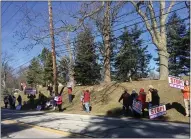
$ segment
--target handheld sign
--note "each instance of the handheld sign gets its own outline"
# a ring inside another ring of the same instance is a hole
[[[25,91],[26,94],[31,94],[35,95],[37,91],[35,90],[37,89],[30,88],[26,88]]]
[[[137,113],[142,114],[142,103],[138,101],[134,100],[133,101],[133,111],[134,109]]]
[[[38,105],[36,109],[36,110],[40,111],[42,107],[40,106],[42,105]]]
[[[169,76],[168,79],[170,87],[181,89],[184,89],[184,81],[177,77]]]
[[[21,110],[21,105],[17,105],[16,108],[16,110]]]
[[[167,113],[166,110],[166,105],[159,105],[161,106],[157,106],[149,108],[149,115],[150,119],[154,119],[155,118],[166,114]]]

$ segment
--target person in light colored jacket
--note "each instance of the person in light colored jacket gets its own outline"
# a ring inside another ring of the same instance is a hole
[[[185,104],[186,116],[189,117],[190,115],[190,111],[189,113],[190,109],[189,107],[190,103],[190,90],[189,81],[187,80],[186,79],[184,89],[181,90],[183,94],[184,104]]]

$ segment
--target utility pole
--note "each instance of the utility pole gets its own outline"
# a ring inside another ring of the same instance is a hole
[[[54,29],[53,24],[52,11],[52,7],[51,0],[48,0],[48,4],[49,16],[50,26],[49,24],[50,28],[50,32],[51,42],[52,53],[53,67],[54,81],[54,88],[55,94],[58,94],[58,90],[57,75],[57,70],[56,61],[55,46],[54,36],[54,32],[53,27]]]

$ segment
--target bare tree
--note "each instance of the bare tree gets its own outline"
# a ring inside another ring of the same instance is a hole
[[[155,44],[158,50],[158,54],[160,59],[160,80],[166,80],[168,76],[168,62],[169,54],[167,51],[167,45],[166,32],[166,28],[165,24],[167,19],[168,14],[171,10],[175,2],[173,0],[170,4],[167,10],[168,11],[165,11],[166,3],[165,1],[160,1],[160,15],[159,20],[158,22],[155,16],[156,13],[154,12],[156,11],[154,8],[153,3],[151,0],[146,2],[147,1],[142,1],[136,2],[132,0],[131,1],[131,2],[134,6],[139,15],[140,15],[145,23],[146,27],[152,38],[153,43]],[[145,14],[147,13],[145,12],[139,8],[140,6],[141,5],[145,5],[149,12],[149,15]],[[150,15],[151,21],[151,22],[148,21]]]

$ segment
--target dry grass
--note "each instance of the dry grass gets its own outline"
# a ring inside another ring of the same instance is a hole
[[[69,104],[68,101],[67,89],[64,90],[63,97],[63,108],[67,109],[63,112],[67,113],[80,114],[86,114],[85,112],[81,110],[81,106],[80,97],[82,90],[90,89],[91,93],[91,100],[92,110],[91,115],[108,115],[108,111],[110,113],[119,113],[119,112],[122,106],[119,102],[118,104],[118,100],[124,89],[128,89],[129,93],[130,92],[134,89],[138,92],[141,87],[142,89],[142,87],[146,90],[148,90],[148,86],[151,84],[152,85],[157,89],[158,89],[160,98],[160,102],[165,104],[169,103],[174,105],[167,111],[167,115],[166,115],[161,119],[166,121],[183,122],[189,123],[189,118],[184,116],[182,113],[183,113],[184,107],[183,99],[181,91],[178,89],[173,88],[169,87],[168,82],[169,81],[149,80],[147,81],[135,81],[131,83],[119,83],[113,82],[109,84],[104,84],[92,86],[76,86],[73,91],[73,95],[75,95],[75,97],[72,104]],[[46,89],[47,88],[39,88],[40,91],[47,96],[49,95]],[[26,95],[25,97],[22,93],[22,96],[24,96],[23,100],[27,100]],[[59,90],[61,89],[60,87]]]

